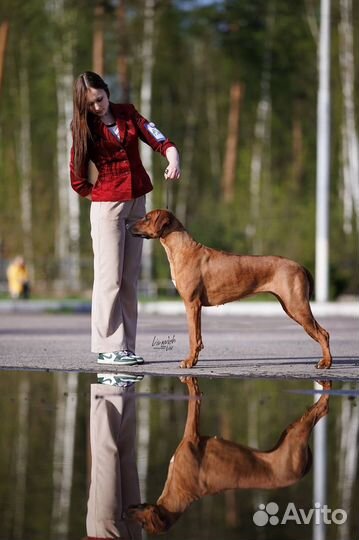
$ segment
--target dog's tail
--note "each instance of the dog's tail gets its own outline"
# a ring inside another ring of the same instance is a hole
[[[314,281],[313,277],[311,273],[307,268],[303,267],[304,270],[308,280],[309,286],[309,299],[311,299],[314,297],[315,287]]]

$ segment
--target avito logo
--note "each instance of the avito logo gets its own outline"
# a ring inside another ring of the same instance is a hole
[[[347,521],[347,514],[345,510],[341,509],[332,510],[326,505],[322,505],[319,503],[315,503],[314,507],[306,511],[303,509],[297,509],[293,502],[288,503],[288,504],[281,519],[278,515],[279,509],[278,503],[270,502],[266,504],[260,504],[257,511],[253,514],[253,520],[254,524],[260,527],[266,526],[268,524],[275,526],[276,525],[284,525],[292,521],[299,525],[303,524],[307,525],[311,523],[318,525],[322,523],[327,524],[332,524],[341,525]]]

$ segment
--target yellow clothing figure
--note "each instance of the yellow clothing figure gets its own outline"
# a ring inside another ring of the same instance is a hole
[[[23,257],[19,257],[21,256],[15,258],[13,262],[9,266],[7,270],[7,274],[8,284],[9,291],[12,298],[18,298],[20,297],[25,298],[29,298],[29,275]]]

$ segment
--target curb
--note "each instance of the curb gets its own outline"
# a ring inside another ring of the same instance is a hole
[[[279,302],[243,302],[233,302],[223,305],[203,308],[203,313],[208,316],[217,315],[231,315],[262,316],[266,317],[279,316],[283,314],[283,310]],[[350,317],[359,318],[359,302],[311,302],[311,307],[314,315],[318,316],[339,317]],[[171,301],[165,302],[151,302],[139,305],[139,313],[151,314],[174,315],[185,314],[184,303]]]
[[[74,300],[59,301],[55,300],[20,300],[16,301],[4,300],[0,302],[0,313],[27,313],[56,312],[87,313],[91,313],[91,303]],[[279,302],[251,302],[241,301],[213,307],[203,307],[203,313],[207,316],[221,315],[232,316],[240,315],[251,316],[261,316],[266,317],[279,316],[283,314],[283,310]],[[330,317],[350,317],[359,318],[359,302],[311,302],[312,310],[315,316]],[[139,313],[149,315],[180,315],[185,314],[185,310],[183,302],[179,301],[155,301],[153,302],[139,303]]]

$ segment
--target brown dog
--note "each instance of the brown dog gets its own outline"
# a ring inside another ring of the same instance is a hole
[[[219,305],[259,293],[268,292],[276,296],[286,313],[305,329],[308,335],[321,345],[323,357],[317,365],[316,368],[330,368],[332,360],[329,344],[329,333],[319,325],[312,314],[309,302],[313,287],[313,279],[309,271],[292,260],[274,256],[257,256],[237,255],[215,250],[201,245],[192,238],[173,214],[165,210],[153,210],[133,225],[130,230],[133,235],[151,239],[159,238],[166,252],[170,266],[172,279],[185,304],[189,329],[190,351],[188,358],[181,362],[181,367],[190,368],[196,364],[203,345],[201,333],[201,307]]]
[[[136,520],[151,534],[158,534],[167,531],[193,502],[205,496],[236,488],[275,489],[290,486],[299,481],[310,469],[312,462],[312,455],[308,443],[312,430],[318,420],[326,415],[329,409],[329,394],[323,394],[315,404],[302,416],[284,430],[274,448],[269,451],[261,451],[216,437],[201,436],[199,432],[200,408],[200,392],[196,378],[185,378],[190,396],[195,399],[189,399],[187,418],[183,438],[170,462],[166,483],[156,504],[146,504],[130,507],[126,513],[126,517]],[[323,384],[326,390],[332,386],[327,382]]]

